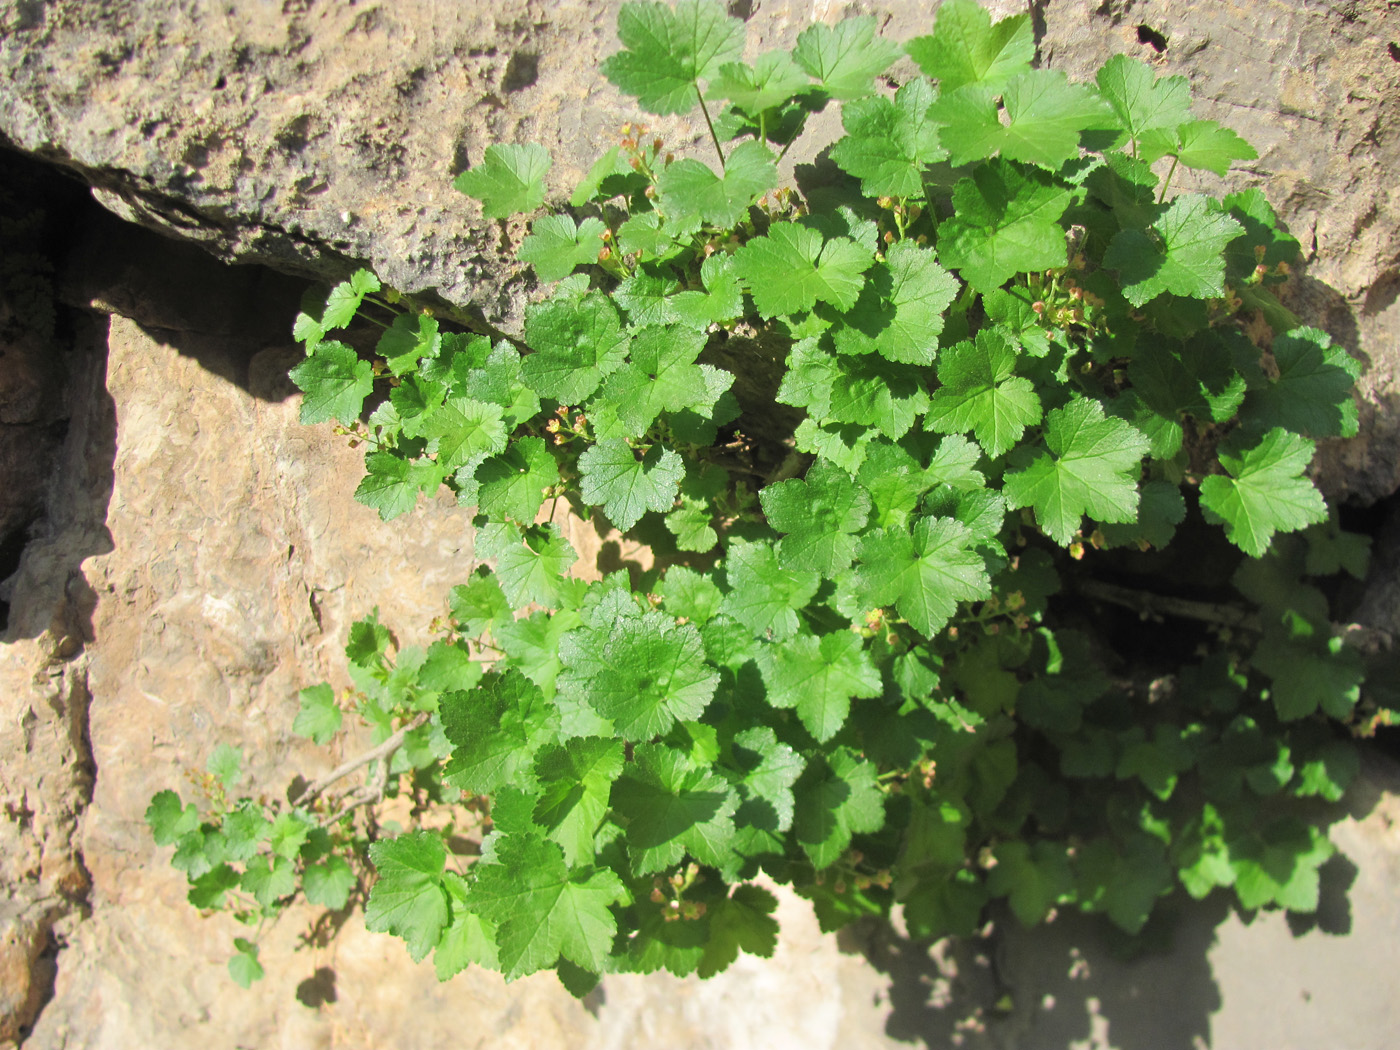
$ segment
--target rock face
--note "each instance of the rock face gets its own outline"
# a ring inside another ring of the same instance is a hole
[[[0,550],[7,618],[0,658],[0,1036],[36,1048],[435,1046],[724,1047],[1044,1046],[1078,1040],[1133,1050],[1205,1040],[1219,1050],[1263,1045],[1390,1047],[1400,1017],[1388,984],[1399,921],[1392,894],[1400,859],[1393,770],[1372,768],[1337,839],[1355,863],[1348,937],[1337,917],[1294,939],[1279,915],[1217,927],[1219,911],[1183,909],[1180,955],[1125,968],[1057,929],[931,953],[888,936],[860,944],[820,936],[803,902],[782,899],[784,940],[774,961],[746,960],[712,984],[626,976],[577,1004],[547,975],[509,985],[474,970],[445,985],[352,914],[337,937],[309,936],[318,911],[294,911],[266,940],[262,992],[242,995],[224,972],[234,923],[199,919],[141,818],[148,801],[223,742],[244,748],[249,781],[277,786],[336,761],[289,734],[298,688],[327,677],[338,682],[347,625],[375,605],[406,640],[417,638],[473,562],[470,528],[446,500],[420,507],[411,529],[385,525],[349,496],[361,457],[323,428],[301,428],[286,371],[299,352],[286,336],[302,284],[242,261],[327,278],[365,260],[398,288],[430,292],[494,325],[513,326],[529,290],[511,260],[519,225],[486,223],[446,182],[493,141],[542,141],[555,152],[555,190],[577,178],[630,109],[593,72],[612,45],[615,2],[515,0],[470,4],[233,0],[221,5],[125,0],[0,0],[0,134],[84,182],[4,164],[0,210]],[[1034,6],[1045,61],[1081,75],[1118,50],[1192,77],[1199,115],[1221,119],[1254,140],[1262,156],[1241,177],[1261,186],[1303,242],[1307,261],[1294,306],[1364,359],[1364,437],[1327,449],[1323,479],[1333,494],[1374,501],[1400,485],[1396,360],[1400,328],[1400,199],[1395,189],[1400,100],[1400,10],[1383,0],[1232,5],[1200,0],[1059,0]],[[879,13],[896,39],[925,32],[933,5],[767,1],[749,22],[753,43],[787,45],[806,23],[857,7]],[[589,570],[632,557],[578,528],[570,537]],[[47,218],[35,225],[32,194],[45,194]],[[1390,630],[1396,601],[1372,602]],[[1151,1005],[1160,987],[1172,988],[1171,1010]],[[672,140],[693,143],[695,129],[676,125]]]
[[[640,116],[596,74],[598,61],[613,49],[618,0],[507,0],[472,4],[234,0],[221,5],[103,0],[0,4],[0,131],[11,143],[80,172],[113,212],[196,240],[224,259],[267,263],[283,270],[339,277],[353,261],[369,262],[388,284],[410,292],[429,291],[493,324],[513,326],[528,289],[511,255],[522,231],[515,223],[490,223],[447,183],[494,142],[539,142],[553,151],[555,192],[572,187],[622,121]],[[1211,0],[1068,0],[1032,6],[1045,63],[1084,76],[1111,54],[1125,51],[1192,80],[1198,115],[1221,120],[1257,144],[1261,157],[1237,175],[1237,185],[1260,185],[1303,244],[1307,270],[1294,291],[1298,311],[1330,332],[1369,365],[1362,392],[1366,437],[1328,450],[1322,477],[1331,494],[1372,502],[1400,486],[1400,382],[1395,375],[1400,326],[1400,201],[1393,174],[1400,161],[1399,9],[1385,0],[1224,4]],[[729,5],[748,17],[751,47],[785,46],[808,23],[857,8],[878,14],[889,36],[902,40],[926,31],[936,3],[772,1]],[[697,128],[671,126],[671,142],[695,145]],[[1025,8],[1013,0],[989,4],[1000,15]]]

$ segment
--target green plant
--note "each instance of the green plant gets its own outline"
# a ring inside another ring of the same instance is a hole
[[[446,485],[474,517],[482,566],[456,590],[431,647],[401,647],[375,616],[354,626],[347,648],[353,690],[304,689],[295,730],[325,744],[351,709],[376,733],[366,785],[337,800],[323,781],[280,806],[228,798],[238,773],[225,753],[208,774],[206,814],[163,791],[147,816],[192,881],[191,902],[262,923],[293,895],[342,908],[373,862],[365,919],[450,976],[472,961],[514,977],[551,967],[580,995],[605,971],[719,972],[741,952],[769,953],[778,932],[760,873],[811,898],[826,929],[900,905],[914,935],[970,934],[998,897],[1026,924],[1077,907],[1138,933],[1163,894],[1233,888],[1242,907],[1315,908],[1327,834],[1299,800],[1338,798],[1357,767],[1345,724],[1357,727],[1362,658],[1334,634],[1324,577],[1365,572],[1366,540],[1343,532],[1306,474],[1316,439],[1355,434],[1354,362],[1321,331],[1301,326],[1272,293],[1299,252],[1260,193],[1171,193],[1182,167],[1221,174],[1255,152],[1228,128],[1192,117],[1186,82],[1119,55],[1088,85],[1033,66],[1029,17],[993,22],[972,0],[948,0],[907,52],[922,72],[887,92],[883,75],[901,53],[865,17],[803,31],[795,48],[742,63],[743,27],[712,2],[624,5],[607,77],[652,114],[701,114],[719,162],[673,157],[659,137],[629,124],[570,199],[534,222],[518,253],[547,284],[516,341],[458,332],[358,272],[297,320],[304,422],[332,422],[368,451],[357,497],[388,520]],[[496,145],[456,183],[496,219],[541,206],[550,158],[540,146]],[[646,543],[655,563],[586,582],[551,512],[562,498],[575,513]],[[810,114],[836,100],[846,133],[792,186],[778,169]],[[377,839],[354,807],[388,794],[413,797],[414,826]],[[468,824],[486,832],[477,860],[452,855],[447,837]],[[258,975],[256,939],[240,940],[231,972],[244,984]],[[373,364],[331,332],[379,329]],[[1142,629],[1139,617],[1170,618],[1172,630]]]

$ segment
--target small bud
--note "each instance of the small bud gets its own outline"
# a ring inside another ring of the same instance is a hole
[[[641,162],[639,158],[634,158],[631,160],[630,165],[633,170],[640,170],[641,166]]]
[[[1032,311],[1038,315],[1043,315],[1046,308],[1044,301],[1038,300],[1032,303]]]
[[[613,254],[611,249],[608,247],[603,247],[598,253],[597,259],[599,263],[605,262],[611,258]]]
[[[1277,265],[1276,270],[1281,275],[1288,275],[1291,271],[1290,265],[1286,262],[1281,261]]]
[[[675,158],[674,153],[670,152],[665,154],[664,163],[668,166],[673,163]]]
[[[613,232],[609,229],[605,229],[599,236],[600,240],[606,243],[610,243],[613,238]]]
[[[1268,272],[1268,268],[1261,263],[1254,268],[1254,276],[1256,279],[1261,278]]]
[[[884,243],[889,244],[893,244],[895,240],[895,234],[891,231],[887,231],[884,235]]]
[[[1253,251],[1255,259],[1261,263],[1266,253],[1266,246],[1261,244],[1254,246]]]
[[[883,196],[876,199],[877,206],[883,209],[892,209],[895,203],[893,198],[889,196]]]
[[[648,185],[644,192],[644,196],[648,199],[653,201],[656,197],[656,189],[654,185]]]
[[[653,152],[659,153],[663,146],[663,140],[658,137],[653,139],[652,146]]]

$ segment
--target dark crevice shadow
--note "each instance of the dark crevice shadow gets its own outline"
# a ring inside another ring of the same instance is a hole
[[[9,507],[21,506],[0,525],[0,639],[10,642],[50,634],[56,658],[71,659],[94,640],[92,617],[98,598],[79,569],[85,559],[112,551],[106,523],[118,439],[117,410],[106,384],[108,341],[113,315],[131,319],[150,337],[197,361],[204,369],[259,399],[281,401],[296,393],[285,372],[298,356],[289,334],[307,282],[258,266],[235,266],[219,262],[200,247],[124,221],[97,204],[87,186],[65,170],[0,147],[0,209],[26,218],[18,241],[9,223],[0,282],[0,366],[6,373],[0,388],[0,422],[24,424],[7,430],[27,450],[23,456],[0,457],[0,474]]]
[[[1174,897],[1162,903],[1142,936],[1131,940],[1117,934],[1103,917],[1065,912],[1049,923],[1029,929],[998,907],[985,937],[927,942],[902,937],[889,923],[862,923],[841,937],[843,950],[859,953],[890,980],[887,1037],[934,1050],[955,1046],[986,1048],[1012,1046],[1057,1050],[1092,1044],[1106,1031],[1113,1050],[1192,1050],[1208,1043],[1211,1015],[1222,1006],[1207,954],[1218,926],[1231,913],[1228,897],[1220,894],[1203,902]]]

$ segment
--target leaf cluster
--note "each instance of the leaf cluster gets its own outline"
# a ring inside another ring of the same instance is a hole
[[[777,928],[760,873],[810,896],[827,928],[899,905],[916,934],[971,933],[994,898],[1031,924],[1064,907],[1100,913],[1135,934],[1164,893],[1233,887],[1242,907],[1313,908],[1329,842],[1296,800],[1340,797],[1357,761],[1338,725],[1354,719],[1365,669],[1334,633],[1320,575],[1359,570],[1365,552],[1339,529],[1307,473],[1317,440],[1355,435],[1357,364],[1322,331],[1301,326],[1272,293],[1298,252],[1261,193],[1172,193],[1180,168],[1224,173],[1255,152],[1230,129],[1192,117],[1187,81],[1118,55],[1085,84],[1036,67],[1028,15],[995,22],[973,0],[945,0],[928,34],[897,47],[866,17],[805,29],[793,48],[744,61],[743,26],[710,0],[624,4],[605,76],[649,114],[701,113],[718,159],[672,156],[660,139],[631,123],[562,207],[536,218],[519,254],[545,284],[516,341],[458,332],[357,272],[297,320],[308,356],[293,371],[307,424],[332,421],[367,453],[357,498],[390,520],[444,490],[473,513],[480,569],[454,593],[441,640],[386,663],[376,623],[358,624],[349,651],[361,712],[384,738],[413,714],[428,716],[400,761],[490,818],[480,857],[467,865],[428,827],[375,843],[367,919],[449,976],[473,961],[513,977],[551,968],[579,994],[606,972],[717,973],[741,952],[771,953]],[[1125,670],[1114,629],[1085,623],[1086,584],[1126,570],[1171,592],[1185,545],[1207,552],[1211,622],[1250,626],[1200,630],[1195,655],[1156,666],[1150,690]],[[456,182],[493,220],[541,206],[550,161],[541,146],[496,145]],[[554,521],[557,503],[651,547],[655,567],[591,579]],[[781,184],[779,162],[814,112],[840,105],[834,182],[800,190]],[[341,725],[327,686],[306,693],[296,727],[323,744]],[[169,843],[206,826],[163,797],[151,825]],[[920,72],[889,92],[882,77],[902,52]],[[373,326],[373,360],[356,350]]]

